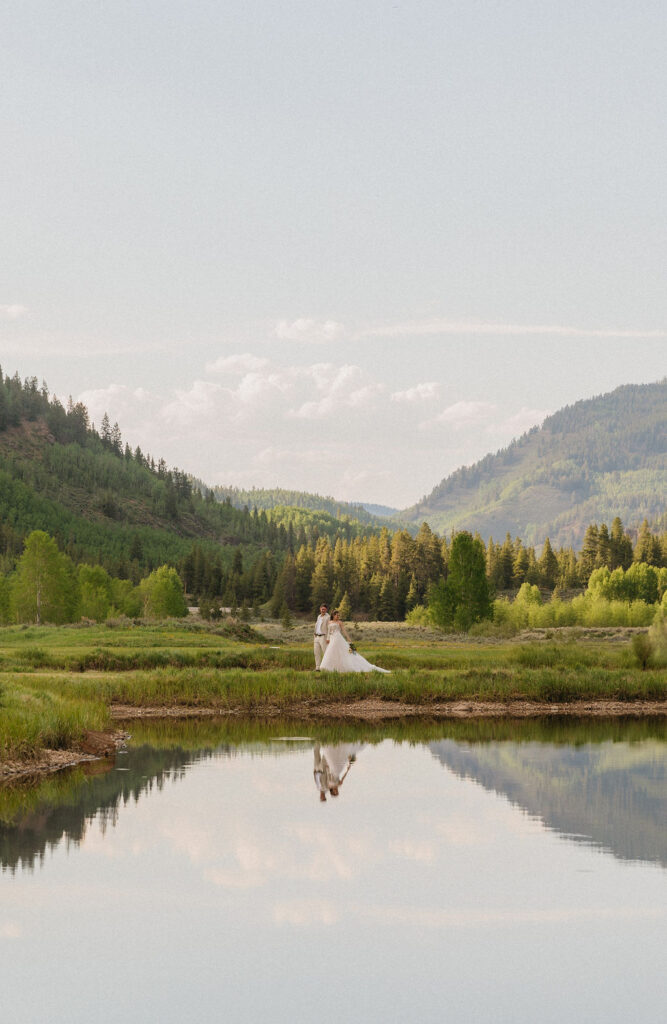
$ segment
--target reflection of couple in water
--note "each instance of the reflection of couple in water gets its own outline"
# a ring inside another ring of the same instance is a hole
[[[363,748],[364,744],[346,743],[320,747],[319,743],[315,743],[314,750],[314,780],[320,795],[320,801],[325,802],[327,793],[333,797],[337,797],[343,782],[347,776],[352,765],[356,760],[357,755]]]

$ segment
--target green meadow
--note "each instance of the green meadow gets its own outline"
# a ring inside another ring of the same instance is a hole
[[[556,703],[580,700],[650,701],[667,700],[667,673],[655,658],[643,667],[631,638],[577,639],[554,630],[549,638],[527,642],[421,636],[401,625],[376,631],[367,628],[356,641],[360,651],[378,665],[390,669],[392,675],[313,673],[312,646],[302,633],[269,640],[245,624],[180,623],[175,620],[165,623],[12,627],[0,629],[0,760],[30,760],[42,749],[76,749],[88,730],[111,730],[113,705],[166,708],[175,711],[199,708],[258,717],[282,713],[289,716],[316,711],[319,704],[334,707],[370,698],[419,706],[427,717],[430,705],[451,701],[528,701]]]

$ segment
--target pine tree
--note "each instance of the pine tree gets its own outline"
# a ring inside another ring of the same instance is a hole
[[[340,618],[344,621],[349,620],[352,610],[348,593],[346,591],[338,605],[338,610]]]
[[[452,626],[461,630],[468,630],[472,624],[493,616],[493,607],[490,597],[486,571],[484,546],[475,540],[469,532],[463,531],[455,535],[450,550],[448,577],[432,588],[429,606],[437,624],[443,627]]]
[[[603,566],[609,567],[611,562],[611,543],[608,529],[606,523],[601,523],[598,534],[598,549],[596,563],[596,568]]]
[[[501,549],[502,579],[502,588],[506,590],[512,587],[514,564],[514,551],[510,533],[508,532]]]
[[[639,531],[636,545],[634,551],[634,562],[655,566],[660,566],[661,562],[661,547],[659,539],[652,534],[647,520],[644,519]]]
[[[591,574],[596,567],[598,554],[598,529],[597,524],[590,524],[586,530],[579,560],[579,578],[582,586],[586,586]]]
[[[545,540],[539,563],[539,567],[541,578],[543,585],[553,591],[558,581],[558,561],[553,550],[548,536]]]
[[[389,578],[385,578],[380,590],[378,606],[378,618],[382,621],[394,621],[396,617],[396,609],[394,589]]]
[[[103,444],[107,447],[111,447],[111,428],[108,413],[105,411],[103,416],[100,436]],[[70,403],[71,401],[71,395],[70,397]],[[70,411],[68,407],[68,413]]]
[[[514,551],[512,575],[512,582],[514,587],[518,588],[526,581],[526,577],[529,566],[529,555],[520,538],[516,538],[514,545]]]
[[[610,568],[613,570],[619,567],[625,570],[632,564],[633,555],[632,544],[630,537],[625,533],[621,519],[618,516],[613,519],[610,536]]]
[[[122,438],[120,429],[118,423],[114,422],[110,435],[110,442],[112,450],[118,455],[121,456],[123,451],[122,446]]]

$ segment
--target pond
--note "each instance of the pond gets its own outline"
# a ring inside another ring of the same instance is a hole
[[[649,721],[417,722],[369,727],[241,721],[132,723],[132,739],[111,768],[100,764],[0,792],[0,1002],[3,1020],[18,1022],[269,1021],[450,1021],[461,1022],[664,1021],[667,996],[667,722]]]

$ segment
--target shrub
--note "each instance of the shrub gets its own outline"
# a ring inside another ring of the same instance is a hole
[[[646,634],[636,634],[632,640],[632,650],[638,665],[644,671],[648,668],[653,659],[654,653],[654,646],[650,637]]]

